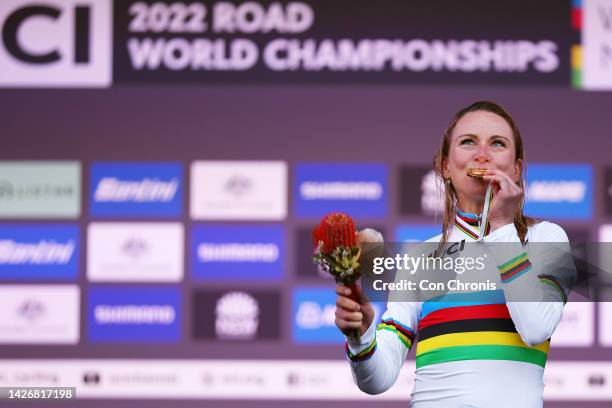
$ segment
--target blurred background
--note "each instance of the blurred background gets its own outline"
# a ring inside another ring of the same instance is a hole
[[[353,406],[406,406],[414,379],[414,352],[410,355],[394,388],[379,396],[366,396],[353,384],[341,336],[334,324],[334,283],[312,264],[311,228],[324,213],[340,210],[351,214],[361,227],[378,228],[388,241],[423,240],[439,233],[442,216],[431,159],[454,112],[480,99],[494,100],[506,107],[518,123],[525,142],[528,173],[526,214],[562,224],[573,242],[612,242],[612,4],[609,0],[559,1],[451,1],[331,0],[275,1],[3,0],[0,4],[0,127],[0,386],[73,386],[82,400],[69,405],[93,407],[326,406],[349,400]],[[548,407],[605,407],[612,399],[612,303],[596,301],[612,295],[612,277],[601,274],[588,301],[569,302],[555,335],[545,374],[545,400]]]

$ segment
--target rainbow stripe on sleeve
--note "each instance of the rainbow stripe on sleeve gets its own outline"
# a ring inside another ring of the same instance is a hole
[[[413,330],[399,322],[391,318],[381,320],[383,321],[378,325],[377,330],[387,330],[395,333],[400,341],[410,350],[414,341],[415,337]]]
[[[523,274],[531,270],[532,265],[530,261],[526,252],[524,252],[507,262],[499,266],[498,267],[501,277],[502,283],[507,283],[512,281]]]
[[[415,338],[413,330],[399,322],[391,318],[385,318],[377,327],[377,331],[382,330],[386,330],[395,333],[402,344],[410,350]],[[375,338],[374,341],[367,348],[356,354],[351,353],[348,347],[348,343],[345,344],[345,350],[348,357],[351,361],[362,361],[371,357],[374,353],[377,347],[377,342]]]
[[[555,276],[542,274],[543,275],[538,275],[538,277],[542,283],[548,285],[558,291],[564,304],[567,303],[567,296],[562,286],[559,282]]]
[[[349,349],[348,344],[347,342],[345,345],[345,351],[348,357],[351,361],[362,361],[367,359],[371,357],[374,353],[376,349],[377,343],[375,338],[371,345],[359,353],[355,354],[352,354]]]

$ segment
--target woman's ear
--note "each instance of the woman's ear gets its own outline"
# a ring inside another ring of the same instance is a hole
[[[514,178],[515,183],[519,183],[522,177],[522,163],[523,165],[522,159],[517,159],[514,166],[514,175],[513,180]]]
[[[446,157],[441,159],[441,173],[444,180],[446,180],[450,178],[450,176],[448,168],[448,158]]]

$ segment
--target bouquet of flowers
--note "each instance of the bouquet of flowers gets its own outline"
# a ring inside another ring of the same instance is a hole
[[[361,251],[359,244],[359,236],[356,232],[354,222],[350,216],[340,212],[327,214],[313,229],[313,242],[315,249],[314,262],[320,265],[322,269],[330,273],[336,281],[351,289],[351,299],[360,303],[357,287],[357,281],[360,277],[359,262]],[[359,329],[352,335],[359,339]]]
[[[354,223],[350,216],[339,212],[326,215],[313,230],[313,243],[315,247],[315,254],[312,260],[321,266],[321,268],[332,275],[337,283],[341,283],[346,286],[352,288],[356,283],[359,278],[359,259],[361,252],[359,245]]]

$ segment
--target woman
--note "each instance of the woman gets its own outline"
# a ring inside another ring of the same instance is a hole
[[[541,407],[543,403],[543,372],[549,347],[549,340],[560,320],[567,294],[557,280],[538,267],[539,263],[527,251],[525,243],[542,242],[568,243],[567,235],[560,226],[547,222],[537,222],[523,214],[524,196],[523,180],[524,160],[523,144],[519,130],[512,117],[500,106],[492,102],[479,101],[459,111],[451,122],[443,137],[440,149],[434,159],[435,172],[445,180],[445,209],[442,234],[429,240],[443,248],[447,242],[481,242],[485,245],[502,242],[504,250],[497,251],[492,272],[497,280],[499,290],[479,293],[476,302],[389,302],[381,323],[373,322],[374,310],[368,302],[360,304],[351,300],[351,290],[341,285],[337,287],[336,325],[347,335],[346,349],[358,388],[369,394],[381,393],[392,386],[406,357],[417,336],[415,385],[411,398],[411,406],[420,408],[437,407]],[[517,292],[529,287],[536,288],[546,295],[538,301],[508,301],[519,298]],[[361,338],[350,337],[351,330],[360,329]]]

